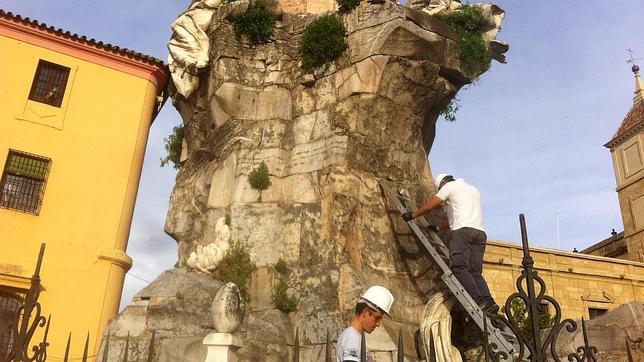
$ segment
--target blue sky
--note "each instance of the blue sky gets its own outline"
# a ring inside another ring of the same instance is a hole
[[[644,5],[638,0],[590,1],[499,1],[494,2],[506,11],[506,18],[497,39],[510,43],[506,64],[493,63],[492,68],[475,84],[458,93],[461,106],[454,124],[439,119],[436,140],[429,158],[434,173],[449,172],[479,187],[483,197],[484,217],[489,239],[520,241],[518,213],[526,213],[529,238],[532,246],[557,247],[557,213],[559,221],[559,245],[564,250],[582,249],[610,235],[610,229],[623,230],[609,150],[602,146],[610,139],[631,106],[634,84],[626,49],[631,47],[644,66],[644,46],[641,35],[644,31]],[[76,33],[166,60],[171,23],[191,2],[174,0],[100,1],[77,1],[0,0],[0,8]],[[164,156],[163,139],[181,119],[169,101],[151,128],[144,168],[127,252],[135,261],[126,278],[122,307],[138,291],[165,269],[171,268],[177,259],[175,242],[162,231],[175,174],[174,169],[159,167],[159,159]]]

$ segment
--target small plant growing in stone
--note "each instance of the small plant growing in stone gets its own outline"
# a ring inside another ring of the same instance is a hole
[[[466,74],[473,75],[477,72],[486,69],[489,65],[491,61],[491,55],[482,37],[482,32],[492,27],[485,18],[480,7],[468,5],[463,6],[447,14],[440,14],[434,15],[439,19],[447,24],[453,30],[458,34],[459,38],[458,42],[459,48],[459,59],[461,67]]]
[[[248,8],[244,13],[234,16],[232,16],[228,19],[233,22],[235,32],[238,37],[244,35],[254,44],[266,43],[272,35],[275,27],[275,19],[267,10],[263,0],[255,0],[249,4]]]
[[[256,267],[252,261],[249,253],[247,249],[239,243],[234,243],[228,250],[222,258],[215,272],[214,276],[225,283],[232,282],[237,285],[243,298],[247,302],[249,302],[251,297],[247,287],[251,276]]]
[[[287,275],[289,270],[287,265],[285,261],[283,259],[279,258],[278,262],[274,265],[275,270],[282,276],[286,276]]]
[[[457,98],[453,98],[450,102],[441,108],[439,112],[439,115],[443,116],[446,121],[451,122],[455,122],[456,120],[456,113],[460,108],[459,99]]]
[[[163,167],[166,165],[171,163],[175,169],[180,169],[182,165],[180,161],[182,149],[182,145],[184,137],[184,126],[176,126],[168,137],[164,138],[164,146],[167,152],[167,155],[161,159],[161,166]]]
[[[338,7],[340,13],[347,13],[349,12],[358,6],[362,0],[336,0]]]
[[[346,30],[341,20],[337,17],[333,15],[326,15],[318,18],[306,26],[300,45],[300,53],[302,60],[302,68],[307,72],[326,64],[327,63],[334,60],[342,54],[348,47],[346,40]]]
[[[281,257],[274,266],[275,269],[280,275],[278,283],[274,286],[272,298],[273,305],[279,310],[285,313],[289,313],[295,310],[299,303],[299,299],[294,296],[289,296],[287,292],[288,288],[287,277],[288,277],[289,269],[285,261]]]
[[[265,162],[263,160],[258,167],[252,170],[248,177],[248,181],[252,188],[256,190],[260,191],[258,202],[261,202],[261,192],[269,188],[272,184],[268,173],[268,168]]]

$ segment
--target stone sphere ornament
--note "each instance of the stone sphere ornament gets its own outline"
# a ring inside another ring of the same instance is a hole
[[[244,316],[244,302],[238,287],[234,283],[230,282],[220,288],[216,294],[211,305],[211,315],[213,319],[214,326],[216,331],[222,333],[232,333],[238,328],[242,321]]]

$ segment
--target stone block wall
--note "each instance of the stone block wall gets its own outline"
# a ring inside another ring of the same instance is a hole
[[[531,248],[531,255],[534,260],[534,266],[546,283],[546,294],[556,299],[562,308],[563,317],[572,319],[589,318],[589,308],[607,310],[611,310],[625,303],[644,300],[644,263],[635,262],[543,248]],[[507,297],[516,291],[516,280],[521,275],[523,252],[520,244],[496,241],[488,241],[484,261],[484,276],[496,301],[500,305],[506,301]],[[555,311],[551,306],[549,311],[552,315]]]

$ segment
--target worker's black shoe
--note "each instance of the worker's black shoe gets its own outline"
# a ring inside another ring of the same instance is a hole
[[[499,312],[500,308],[491,297],[483,297],[482,300],[477,303],[481,310],[487,314],[496,314]]]
[[[491,314],[496,314],[499,312],[500,308],[493,300],[490,305],[489,303],[484,310],[486,313]]]

